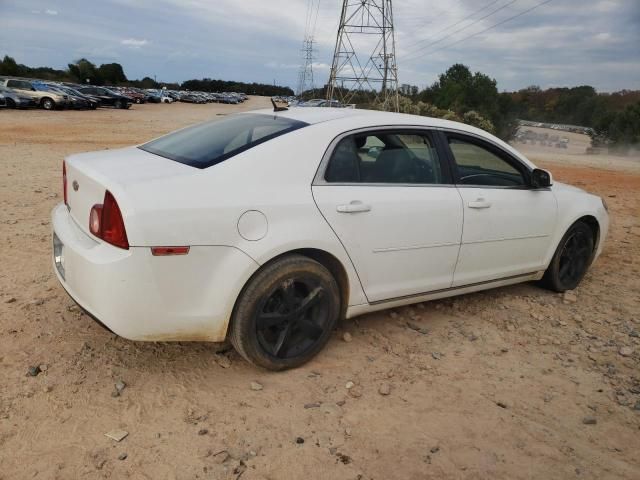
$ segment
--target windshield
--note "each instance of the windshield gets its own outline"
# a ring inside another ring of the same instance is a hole
[[[197,168],[206,168],[221,162],[266,141],[306,126],[306,123],[278,116],[261,114],[239,114],[220,120],[204,123],[175,132],[140,146],[142,150]]]

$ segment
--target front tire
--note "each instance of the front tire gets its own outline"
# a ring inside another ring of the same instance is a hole
[[[550,264],[543,277],[542,284],[549,289],[558,292],[562,292],[575,289],[580,283],[587,271],[593,254],[595,241],[591,228],[584,221],[578,221],[572,225],[562,238],[558,246]]]
[[[302,365],[316,355],[327,343],[340,315],[340,292],[337,282],[328,270],[319,263],[301,255],[289,255],[281,258],[267,265],[250,280],[238,298],[231,322],[229,339],[237,352],[252,364],[271,370],[284,370]]]
[[[46,97],[42,99],[41,104],[42,108],[46,110],[51,110],[55,109],[55,102],[50,98]]]

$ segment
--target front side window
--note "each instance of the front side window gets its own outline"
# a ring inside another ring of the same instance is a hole
[[[197,168],[206,168],[221,162],[266,141],[308,125],[307,123],[279,116],[260,114],[241,114],[230,116],[222,120],[207,122],[172,133],[138,147],[143,150]]]
[[[344,138],[338,142],[329,161],[325,175],[325,181],[332,183],[380,183],[403,184],[440,184],[444,183],[441,163],[434,145],[429,135],[423,132],[379,131],[352,135]]]
[[[482,145],[475,141],[453,136],[449,136],[448,142],[455,161],[458,175],[458,184],[465,185],[484,186],[521,187],[527,185],[523,172],[514,165],[515,161],[509,161],[489,147]]]

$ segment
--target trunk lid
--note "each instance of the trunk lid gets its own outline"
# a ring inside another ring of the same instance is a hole
[[[124,149],[109,150],[71,155],[65,159],[67,180],[67,201],[70,213],[82,230],[89,234],[89,218],[91,209],[94,205],[103,203],[106,189],[113,194],[123,214],[126,230],[130,230],[127,220],[132,218],[135,207],[128,202],[127,191],[138,184],[171,177],[197,174],[198,170],[159,156],[146,152],[135,147],[122,148]]]

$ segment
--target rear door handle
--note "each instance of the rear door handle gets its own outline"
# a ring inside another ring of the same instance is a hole
[[[477,200],[468,202],[468,208],[479,209],[491,208],[491,203],[482,198],[478,198]]]
[[[359,201],[353,201],[348,204],[344,205],[338,205],[335,210],[340,213],[352,213],[367,212],[371,210],[371,206],[363,203]]]

